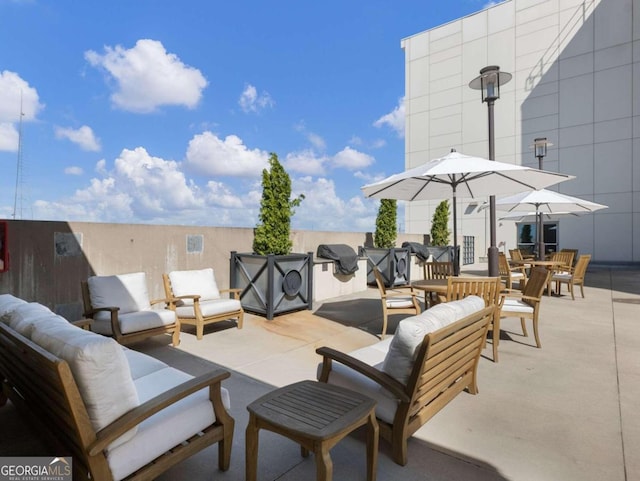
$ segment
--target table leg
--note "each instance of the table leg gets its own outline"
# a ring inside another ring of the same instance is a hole
[[[369,421],[367,425],[367,481],[375,481],[377,473],[378,439],[379,441],[379,427],[375,416],[375,412],[372,412],[369,417]]]
[[[246,481],[256,481],[257,475],[258,447],[258,441],[259,429],[254,415],[250,413],[250,418],[246,430],[246,456],[245,467],[246,471],[245,476]]]
[[[332,481],[333,466],[331,458],[329,449],[326,443],[320,443],[319,448],[315,451],[316,461],[316,477],[317,481]]]

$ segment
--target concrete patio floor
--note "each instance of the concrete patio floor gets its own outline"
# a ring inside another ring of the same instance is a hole
[[[531,328],[529,337],[522,337],[519,318],[503,319],[498,364],[491,360],[491,343],[487,343],[479,368],[479,395],[461,394],[417,432],[409,442],[409,463],[402,468],[391,461],[387,443],[381,440],[377,480],[564,480],[623,481],[640,480],[640,417],[636,414],[640,392],[640,273],[639,269],[595,267],[589,268],[584,300],[578,292],[575,302],[565,290],[560,297],[544,297],[539,324],[543,349],[536,349]],[[304,379],[314,379],[319,359],[314,349],[326,345],[346,352],[377,342],[376,336],[314,315],[312,311],[298,311],[268,321],[258,316],[246,315],[243,329],[205,330],[204,340],[197,341],[193,332],[184,329],[179,349],[168,348],[167,339],[154,339],[134,347],[173,364],[211,361],[230,370],[234,376],[249,382],[227,385],[231,394],[236,427],[230,471],[217,472],[217,450],[210,448],[177,466],[159,478],[163,480],[203,479],[244,480],[244,430],[246,426],[246,405],[266,390]],[[296,445],[267,432],[261,435],[258,480],[288,480],[315,479],[314,457],[301,458]],[[333,448],[334,479],[365,479],[363,438],[356,433]],[[377,298],[377,290],[370,289],[354,297]]]

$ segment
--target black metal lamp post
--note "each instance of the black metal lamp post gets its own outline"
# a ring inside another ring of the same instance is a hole
[[[543,160],[547,153],[547,147],[553,145],[549,142],[548,142],[546,137],[534,139],[533,147],[535,156],[538,160],[538,166],[539,170],[543,170]],[[536,218],[537,247],[538,249],[538,259],[543,261],[545,254],[544,234],[543,219],[543,213],[538,212]]]
[[[512,76],[511,73],[501,72],[499,66],[488,66],[480,70],[480,75],[474,79],[469,83],[469,87],[477,90],[481,90],[482,98],[482,102],[486,102],[488,106],[488,128],[489,160],[495,160],[495,156],[494,145],[495,141],[494,126],[494,103],[500,96],[500,86],[505,84],[511,80]],[[488,249],[488,270],[489,276],[499,276],[498,257],[498,249],[496,245],[496,219],[495,196],[493,195],[489,197],[490,211],[490,245]]]

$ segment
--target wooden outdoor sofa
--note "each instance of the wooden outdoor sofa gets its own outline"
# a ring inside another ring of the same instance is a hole
[[[377,401],[376,412],[381,437],[391,443],[393,461],[404,466],[407,462],[407,440],[424,424],[464,390],[472,394],[477,394],[477,367],[490,322],[494,316],[496,305],[485,306],[485,301],[476,295],[461,300],[439,304],[418,315],[402,320],[399,324],[394,336],[348,354],[326,347],[319,348],[316,352],[324,357],[318,368],[318,380],[348,388],[373,398]]]
[[[229,466],[234,425],[234,421],[227,411],[230,405],[228,391],[220,385],[231,374],[223,370],[215,370],[195,378],[146,355],[119,345],[115,340],[78,327],[39,304],[26,302],[4,293],[0,298],[0,379],[2,386],[0,397],[0,410],[8,398],[45,439],[55,456],[72,456],[73,480],[117,481],[122,480],[152,480],[172,466],[211,444],[218,443],[218,468],[226,471]]]

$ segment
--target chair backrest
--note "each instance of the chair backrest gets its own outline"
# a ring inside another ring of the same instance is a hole
[[[586,273],[587,268],[591,258],[591,254],[587,255],[581,255],[578,260],[575,267],[574,271],[573,276],[574,281],[579,280],[583,280]]]
[[[573,254],[573,265],[575,266],[579,257],[578,254],[578,249],[570,249],[564,248],[559,252],[572,252]]]
[[[541,266],[537,266],[532,268],[527,282],[522,290],[522,295],[528,297],[522,300],[533,307],[541,298],[551,272],[551,271],[544,267]],[[527,299],[530,297],[536,299]]]
[[[510,258],[513,260],[523,260],[523,257],[521,252],[520,249],[509,249]]]
[[[201,301],[220,299],[220,292],[215,279],[214,271],[211,267],[199,270],[172,271],[164,277],[165,292],[167,297],[175,297],[199,295]],[[188,305],[193,304],[193,299],[182,299],[181,303]]]
[[[498,305],[500,301],[500,293],[502,285],[499,277],[448,277],[447,302],[459,300],[471,295],[475,295],[484,299],[485,306],[494,305]]]
[[[560,251],[553,253],[551,258],[552,260],[562,262],[561,268],[569,271],[573,267],[574,253],[573,251]]]
[[[376,282],[378,288],[382,297],[386,297],[386,288],[384,280],[381,273],[378,268],[377,266],[373,266],[373,268],[372,268]]]
[[[138,272],[125,274],[106,276],[95,276],[89,277],[85,285],[82,286],[84,300],[85,312],[98,308],[113,307],[120,307],[119,313],[123,314],[151,309],[150,300],[147,288],[146,275],[144,272]],[[109,314],[105,312],[97,313],[96,317],[108,318]]]
[[[433,261],[429,262],[424,262],[424,279],[445,279],[454,274],[453,269],[453,263],[449,261],[437,262],[439,261]]]
[[[501,277],[505,277],[509,278],[511,275],[511,270],[507,259],[504,253],[500,252],[499,253],[498,258],[498,262],[499,274]]]

